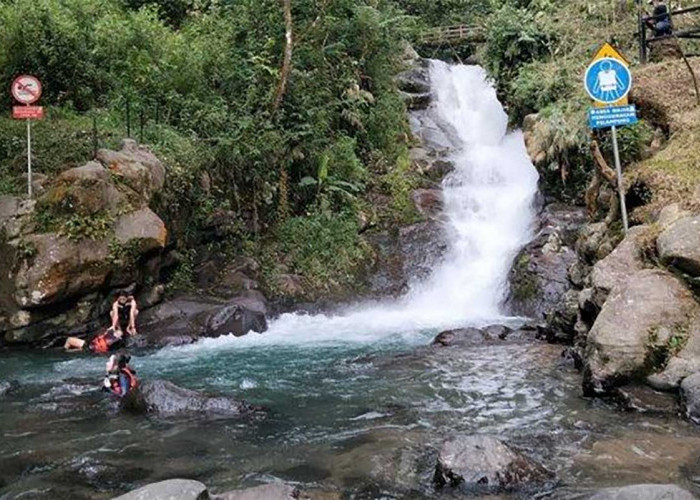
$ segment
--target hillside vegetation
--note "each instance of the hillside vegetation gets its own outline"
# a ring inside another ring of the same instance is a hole
[[[409,197],[416,181],[407,153],[412,144],[404,105],[392,79],[402,69],[407,40],[425,57],[475,53],[494,78],[516,124],[533,112],[541,116],[533,136],[545,154],[539,165],[551,194],[578,201],[591,169],[585,120],[586,99],[580,85],[582,71],[601,42],[614,39],[628,55],[632,54],[636,19],[633,2],[526,0],[291,0],[291,18],[294,36],[290,74],[284,72],[285,20],[283,5],[277,0],[200,1],[88,0],[5,0],[0,3],[0,73],[7,84],[19,73],[33,73],[43,81],[48,118],[35,127],[35,170],[50,176],[93,157],[93,119],[101,146],[113,146],[124,136],[127,101],[132,114],[132,136],[137,134],[142,109],[145,116],[144,139],[168,165],[168,182],[158,203],[184,258],[177,284],[187,287],[196,261],[211,252],[248,253],[262,259],[268,275],[278,269],[303,276],[310,291],[326,292],[352,285],[372,252],[358,233],[369,226],[390,227],[417,218]],[[7,118],[11,101],[6,92],[1,98],[5,112],[0,120],[0,194],[22,192],[25,157],[23,125]],[[477,47],[421,47],[419,33],[427,27],[461,23],[486,26],[486,43]],[[623,130],[623,153],[626,163],[640,159],[654,128],[644,123]],[[604,150],[609,150],[605,136],[601,136]]]

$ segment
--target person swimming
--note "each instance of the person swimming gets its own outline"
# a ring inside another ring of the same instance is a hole
[[[64,345],[64,349],[70,352],[81,351],[86,348],[91,352],[99,354],[105,354],[113,350],[123,347],[125,343],[124,335],[123,331],[115,329],[110,327],[102,333],[95,336],[90,342],[76,337],[68,337]]]
[[[135,370],[130,366],[131,356],[127,354],[120,354],[119,356],[111,355],[106,365],[106,374],[103,383],[103,390],[123,398],[139,385]]]

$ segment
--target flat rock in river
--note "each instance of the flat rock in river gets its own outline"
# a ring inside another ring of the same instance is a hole
[[[115,498],[112,500],[208,500],[210,497],[206,486],[199,482],[191,480],[179,479],[172,479],[151,484]]]
[[[299,491],[294,487],[281,483],[273,483],[255,487],[232,491],[219,495],[214,496],[214,500],[293,500],[299,498]]]
[[[468,491],[489,492],[496,492],[526,488],[545,483],[553,478],[553,474],[541,465],[511,448],[501,441],[493,437],[480,435],[460,436],[447,441],[440,450],[434,478],[436,485],[460,488]]]

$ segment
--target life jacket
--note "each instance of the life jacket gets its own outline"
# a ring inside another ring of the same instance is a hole
[[[125,374],[129,379],[129,387],[127,391],[127,394],[138,386],[138,380],[135,375],[129,367],[124,367],[119,371],[118,375],[113,376],[109,377],[110,387],[111,392],[119,396],[123,396],[121,386],[119,382],[119,374]]]
[[[121,340],[115,336],[113,332],[107,331],[97,336],[90,342],[89,348],[92,352],[103,354],[109,352],[110,349]]]

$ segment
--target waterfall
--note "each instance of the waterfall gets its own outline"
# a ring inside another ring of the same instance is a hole
[[[521,132],[507,132],[507,117],[484,70],[476,66],[452,66],[433,60],[430,70],[433,98],[429,112],[433,120],[451,133],[454,146],[451,159],[456,168],[443,181],[445,228],[449,249],[443,261],[426,281],[414,285],[406,296],[390,303],[358,305],[334,316],[286,314],[274,321],[263,336],[250,335],[234,341],[239,344],[304,344],[324,342],[364,342],[387,336],[408,335],[422,330],[477,325],[504,320],[500,309],[507,287],[507,277],[512,260],[521,247],[531,239],[534,219],[533,200],[537,190],[538,175],[527,154]],[[207,342],[217,343],[231,340],[215,339]]]

